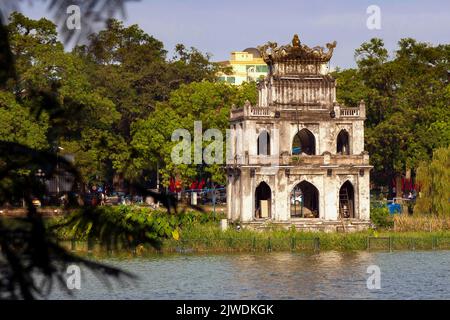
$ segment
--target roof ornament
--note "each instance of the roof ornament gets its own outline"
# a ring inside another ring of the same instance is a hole
[[[326,63],[330,60],[337,43],[336,41],[326,44],[326,50],[324,47],[318,46],[311,48],[301,43],[297,34],[295,34],[292,39],[292,43],[284,46],[278,46],[276,42],[268,42],[264,45],[258,47],[262,57],[266,63],[271,64],[278,61],[289,59],[302,60],[308,62]]]
[[[300,42],[298,34],[294,34],[292,42],[292,46],[295,47],[300,47]]]

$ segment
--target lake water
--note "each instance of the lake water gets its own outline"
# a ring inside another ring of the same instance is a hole
[[[101,259],[102,262],[119,267],[134,274],[138,277],[136,281],[127,280],[120,284],[114,281],[108,286],[87,270],[81,268],[81,290],[74,290],[72,298],[56,288],[52,293],[49,299],[245,299],[450,299],[450,251],[366,252],[354,252],[348,253],[332,252],[308,253],[221,254],[213,255],[157,255],[149,257],[120,259],[116,258]],[[367,285],[367,268],[371,265],[379,266],[381,273],[381,289],[368,290]]]

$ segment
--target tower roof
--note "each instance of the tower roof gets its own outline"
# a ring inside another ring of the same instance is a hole
[[[295,34],[291,44],[278,47],[277,42],[269,42],[266,44],[258,47],[259,52],[266,63],[271,64],[278,61],[293,60],[298,60],[313,63],[326,63],[332,58],[333,51],[336,46],[336,40],[332,43],[327,43],[326,46],[328,50],[325,52],[325,48],[318,46],[311,48],[301,43],[297,34]]]

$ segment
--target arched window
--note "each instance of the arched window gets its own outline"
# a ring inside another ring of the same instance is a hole
[[[319,218],[319,192],[317,188],[312,184],[306,181],[302,181],[294,187],[290,194],[290,206],[291,218]]]
[[[270,155],[270,137],[269,133],[265,130],[259,134],[257,141],[257,155]]]
[[[337,154],[348,155],[350,154],[349,136],[348,132],[344,129],[340,131],[337,137]]]
[[[271,216],[271,190],[267,183],[263,182],[261,182],[258,186],[255,191],[255,217],[258,218],[270,218]]]
[[[305,129],[300,130],[294,137],[292,147],[292,154],[295,155],[304,154],[311,155],[315,155],[315,138],[313,134],[309,130],[304,128]]]
[[[354,189],[352,184],[347,180],[341,187],[339,191],[339,210],[340,218],[355,218],[354,207]]]

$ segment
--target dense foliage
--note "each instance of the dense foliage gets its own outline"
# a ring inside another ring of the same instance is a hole
[[[145,122],[158,118],[180,127],[177,117],[183,117],[195,109],[197,115],[216,109],[221,116],[216,120],[213,113],[208,125],[224,128],[230,104],[234,102],[241,103],[239,92],[229,86],[213,83],[217,71],[223,69],[210,61],[210,57],[193,48],[188,49],[182,44],[176,45],[176,56],[169,60],[162,43],[144,32],[136,25],[125,27],[117,20],[109,20],[105,29],[90,36],[88,44],[74,48],[72,52],[66,52],[62,43],[58,42],[56,27],[51,21],[44,19],[32,20],[19,13],[13,13],[8,24],[9,41],[18,77],[11,78],[0,92],[0,118],[5,125],[0,131],[0,139],[17,142],[40,149],[54,150],[57,145],[62,153],[74,155],[76,164],[85,183],[112,182],[114,178],[121,182],[146,181],[145,173],[156,170],[156,158],[164,158],[166,146],[159,153],[143,154],[142,143],[135,142],[146,133],[139,131],[147,129]],[[42,104],[48,104],[43,99],[59,103],[62,110],[43,110]],[[152,130],[160,130],[165,137],[171,134],[172,126],[162,127],[159,122]],[[190,105],[181,101],[182,95],[192,95]],[[169,106],[174,107],[172,114],[165,114]],[[183,124],[190,127],[190,123],[184,120]],[[203,88],[203,93],[196,90]]]
[[[51,229],[55,230],[59,239],[73,240],[71,239],[81,240],[96,239],[101,240],[101,243],[109,246],[122,245],[127,245],[131,248],[143,243],[149,243],[158,249],[164,239],[179,240],[182,231],[195,225],[212,223],[216,224],[223,216],[218,214],[216,215],[211,212],[204,212],[192,210],[187,210],[170,215],[164,210],[154,210],[147,207],[131,206],[121,206],[109,206],[90,208],[87,213],[86,210],[76,210],[67,216],[50,223]]]
[[[389,212],[388,208],[385,206],[375,206],[375,205],[371,207],[370,216],[372,223],[378,228],[385,229],[393,227],[394,223],[393,218]]]
[[[164,238],[174,238],[176,241],[179,237],[178,230],[180,223],[178,216],[170,215],[163,211],[153,211],[148,208],[124,206],[117,207],[105,207],[91,208],[87,214],[85,210],[77,210],[67,217],[61,222],[53,226],[58,232],[60,237],[75,239],[99,239],[103,243],[110,245],[125,244],[132,246],[145,242],[150,243],[157,247],[160,245],[160,241]]]
[[[225,83],[203,81],[184,85],[172,92],[168,101],[158,104],[155,110],[148,118],[137,121],[132,128],[133,139],[131,145],[136,152],[132,162],[137,170],[148,168],[156,168],[158,162],[162,169],[160,170],[164,178],[163,182],[167,184],[171,177],[178,176],[184,181],[189,181],[201,173],[208,173],[214,182],[225,184],[225,176],[222,164],[215,164],[206,166],[191,164],[174,165],[171,159],[171,153],[173,146],[178,142],[171,142],[171,136],[175,129],[188,129],[193,141],[194,133],[194,121],[201,121],[203,131],[213,127],[222,131],[223,137],[225,139],[225,131],[229,126],[229,113],[232,105],[243,105],[246,100],[256,103],[256,88],[255,83],[247,83],[240,86],[231,86]],[[204,147],[211,142],[203,141]]]
[[[387,185],[397,175],[404,174],[406,170],[412,169],[414,173],[420,162],[430,160],[434,149],[449,146],[450,139],[450,44],[434,46],[408,38],[400,40],[393,57],[389,57],[388,52],[381,39],[373,39],[363,44],[355,52],[357,69],[339,70],[334,73],[338,84],[337,90],[338,100],[349,106],[356,106],[362,98],[366,102],[367,114],[365,137],[366,147],[371,156],[371,163],[375,166],[372,175],[376,183]]]
[[[436,149],[433,154],[432,162],[422,162],[417,171],[417,179],[420,184],[420,196],[417,200],[414,210],[415,213],[424,214],[431,214],[437,216],[450,217],[450,147]]]

